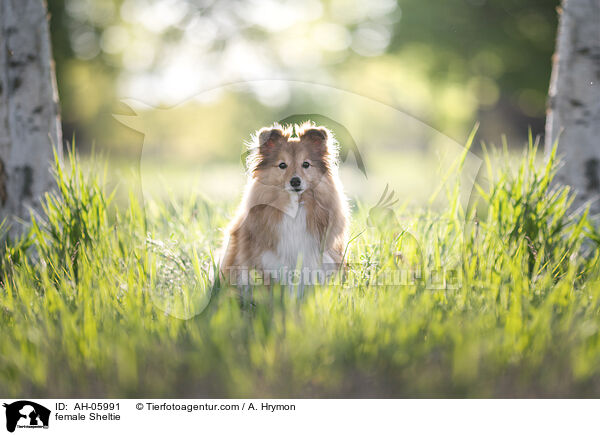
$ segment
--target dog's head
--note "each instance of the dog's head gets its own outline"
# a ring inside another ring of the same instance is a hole
[[[248,167],[253,177],[263,184],[277,187],[300,194],[308,189],[314,188],[323,178],[332,176],[337,156],[337,147],[332,133],[327,128],[309,123],[285,127],[277,125],[260,129],[256,134],[252,145],[254,149],[249,158]]]

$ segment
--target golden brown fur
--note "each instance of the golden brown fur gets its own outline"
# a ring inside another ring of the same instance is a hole
[[[285,128],[276,124],[272,127],[259,130],[251,143],[251,153],[248,159],[249,181],[236,217],[232,221],[227,231],[228,236],[221,265],[221,271],[226,279],[235,278],[238,269],[263,271],[265,255],[276,258],[281,253],[282,247],[293,250],[283,238],[290,237],[289,243],[305,244],[283,232],[281,222],[289,215],[296,226],[305,226],[305,228],[292,227],[294,231],[306,231],[306,240],[315,240],[318,245],[321,262],[340,264],[343,260],[343,252],[346,244],[347,204],[337,174],[337,149],[332,133],[324,127],[318,127],[310,123]],[[298,193],[289,185],[295,176],[303,181]],[[293,221],[294,217],[299,211],[304,206],[305,220]],[[288,165],[285,169],[280,168],[282,164]]]

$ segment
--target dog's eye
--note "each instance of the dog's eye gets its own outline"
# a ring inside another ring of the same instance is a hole
[[[279,164],[279,168],[283,170],[287,168],[287,164],[282,162],[282,163]]]
[[[309,163],[305,161],[304,163],[303,161],[302,167],[306,169],[307,168],[311,165]]]

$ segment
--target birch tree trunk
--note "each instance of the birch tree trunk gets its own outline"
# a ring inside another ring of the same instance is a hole
[[[58,98],[52,60],[45,0],[0,0],[0,219],[8,218],[9,225],[14,223],[14,217],[27,218],[30,210],[38,209],[40,196],[51,187],[52,179],[50,169],[53,158],[53,145],[60,149],[62,139],[59,118]],[[11,233],[18,232],[18,226],[12,225]]]
[[[553,68],[549,93],[549,107],[546,125],[546,150],[550,149],[558,137],[558,152],[564,156],[564,166],[558,171],[558,181],[572,186],[578,194],[575,207],[591,201],[591,214],[600,214],[600,0],[563,0],[558,32],[556,52],[553,61]]]

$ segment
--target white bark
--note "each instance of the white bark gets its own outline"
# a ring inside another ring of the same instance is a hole
[[[53,158],[53,145],[60,149],[62,139],[58,111],[58,100],[51,53],[46,6],[44,0],[0,0],[0,220],[8,216],[10,224],[14,217],[28,218],[30,209],[38,209],[41,195],[52,186],[52,178],[50,169]]]
[[[578,196],[576,207],[591,201],[593,214],[600,213],[600,0],[563,0],[549,94],[549,107],[546,125],[546,150],[550,149],[557,137],[559,142],[558,149],[564,158],[564,166],[559,170],[558,181],[573,186]]]

